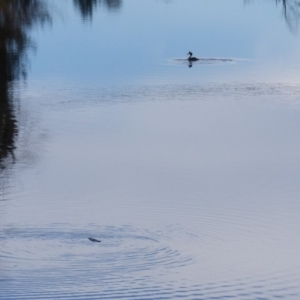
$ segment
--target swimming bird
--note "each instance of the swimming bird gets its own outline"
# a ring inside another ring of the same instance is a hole
[[[194,54],[192,52],[188,52],[189,57],[188,58],[189,61],[198,61],[199,59],[199,58],[191,56]]]
[[[100,240],[93,238],[89,237],[88,239],[93,242],[102,242]]]

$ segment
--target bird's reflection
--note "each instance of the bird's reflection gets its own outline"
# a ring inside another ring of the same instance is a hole
[[[0,29],[0,116],[0,170],[5,169],[9,161],[14,163],[15,157],[16,140],[18,135],[18,122],[15,111],[15,101],[16,103],[15,88],[16,83],[21,77],[26,77],[27,63],[27,50],[32,47],[33,43],[29,36],[28,32],[32,27],[38,23],[43,23],[51,20],[44,1],[38,0],[9,0],[11,1],[2,0],[0,3],[0,14],[1,18]]]

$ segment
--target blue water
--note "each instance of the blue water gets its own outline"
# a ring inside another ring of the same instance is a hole
[[[6,109],[12,116],[8,123],[13,128],[12,141],[5,140],[1,126],[0,178],[0,299],[195,299],[199,300],[234,299],[250,300],[275,299],[299,300],[300,290],[299,187],[300,176],[299,107],[299,41],[295,1],[289,1],[285,10],[281,1],[225,1],[163,1],[146,0],[140,1],[55,1],[44,1],[50,18],[25,30],[31,39],[23,61],[28,77],[9,80]],[[186,54],[188,50],[201,59],[190,66]],[[90,237],[102,242],[92,243]]]

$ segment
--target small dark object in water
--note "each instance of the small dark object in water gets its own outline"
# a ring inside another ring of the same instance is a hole
[[[188,56],[188,61],[191,61],[189,62],[193,61],[197,61],[200,59],[196,57],[192,57],[193,53],[192,52],[188,52],[189,58]]]
[[[102,242],[100,240],[93,238],[89,237],[88,239],[93,242]]]

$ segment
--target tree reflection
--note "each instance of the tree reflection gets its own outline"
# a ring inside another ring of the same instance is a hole
[[[91,19],[93,14],[93,12],[98,3],[98,1],[96,0],[74,0],[74,4],[79,10],[81,14],[83,19]]]
[[[291,31],[291,32],[296,33],[298,32],[298,28],[300,17],[300,0],[274,0],[277,6],[278,5],[282,5],[283,14],[285,19],[286,23]],[[250,0],[244,0],[244,3],[247,4],[252,3],[250,2],[254,2]]]
[[[28,30],[38,23],[42,24],[50,20],[50,16],[47,9],[44,1],[40,0],[0,0],[0,169],[5,168],[4,160],[10,156],[14,162],[15,141],[18,133],[18,125],[14,108],[14,91],[15,81],[26,76],[27,63],[26,54],[28,49],[34,45],[29,36]]]
[[[276,0],[276,5],[278,2],[282,2],[283,7],[283,11],[286,22],[291,31],[295,33],[298,31],[298,27],[300,16],[300,1],[298,0],[288,1],[290,0]]]
[[[74,5],[77,7],[81,14],[83,19],[85,20],[90,19],[92,19],[93,15],[94,12],[97,7],[103,4],[104,5],[110,10],[117,10],[121,7],[122,3],[122,0],[74,0]]]

